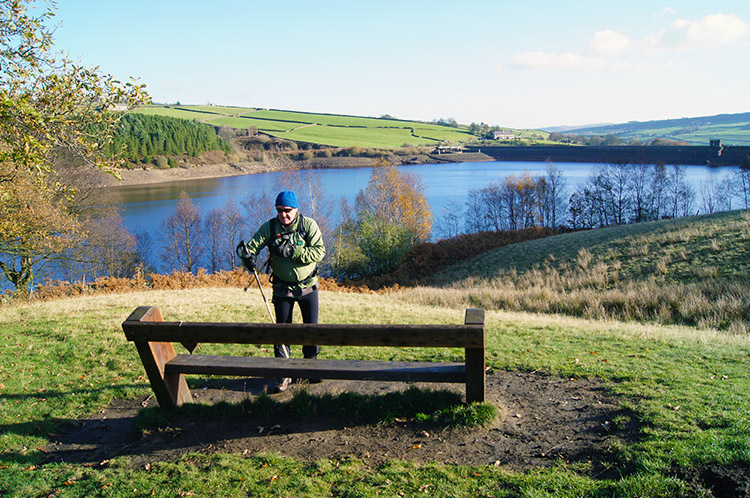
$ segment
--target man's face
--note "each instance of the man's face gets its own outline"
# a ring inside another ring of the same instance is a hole
[[[276,206],[277,212],[278,213],[277,217],[280,222],[284,225],[290,225],[295,219],[297,215],[297,208],[294,208],[286,206]]]

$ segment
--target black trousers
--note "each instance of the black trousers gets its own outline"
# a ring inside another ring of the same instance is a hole
[[[274,309],[277,323],[292,323],[293,312],[295,301],[298,305],[302,316],[303,323],[309,323],[314,324],[318,323],[319,306],[318,291],[316,287],[311,293],[298,297],[287,297],[274,295],[272,301],[274,305]],[[305,358],[316,358],[320,351],[320,346],[310,345],[303,345],[302,351]],[[274,346],[274,353],[275,357],[290,358],[289,346],[279,344]]]

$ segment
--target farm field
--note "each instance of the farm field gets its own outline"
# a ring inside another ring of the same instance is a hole
[[[469,133],[466,127],[455,128],[435,124],[401,120],[274,110],[233,107],[207,106],[149,106],[132,111],[138,113],[154,114],[186,119],[193,119],[217,126],[227,126],[239,129],[254,127],[259,131],[275,137],[336,147],[353,147],[396,148],[415,145],[434,146],[444,143],[474,143],[478,138]]]
[[[665,138],[685,141],[691,145],[708,145],[710,140],[721,140],[724,145],[746,146],[750,145],[750,113],[740,113],[688,118],[625,123],[575,129],[564,132],[574,134],[591,134],[602,135],[613,134],[621,138],[635,138],[646,143],[656,138]]]

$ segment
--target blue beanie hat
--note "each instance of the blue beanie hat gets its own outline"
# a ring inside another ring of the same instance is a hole
[[[299,206],[298,200],[296,194],[291,191],[282,191],[277,195],[275,206],[285,206],[293,208],[298,208]]]

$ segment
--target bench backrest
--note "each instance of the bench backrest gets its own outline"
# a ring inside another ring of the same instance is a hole
[[[138,342],[226,343],[247,344],[270,344],[364,346],[485,348],[484,309],[467,309],[464,325],[435,325],[391,324],[382,325],[364,324],[292,324],[246,323],[164,322],[159,308],[143,306],[136,309],[121,325],[128,340]]]

